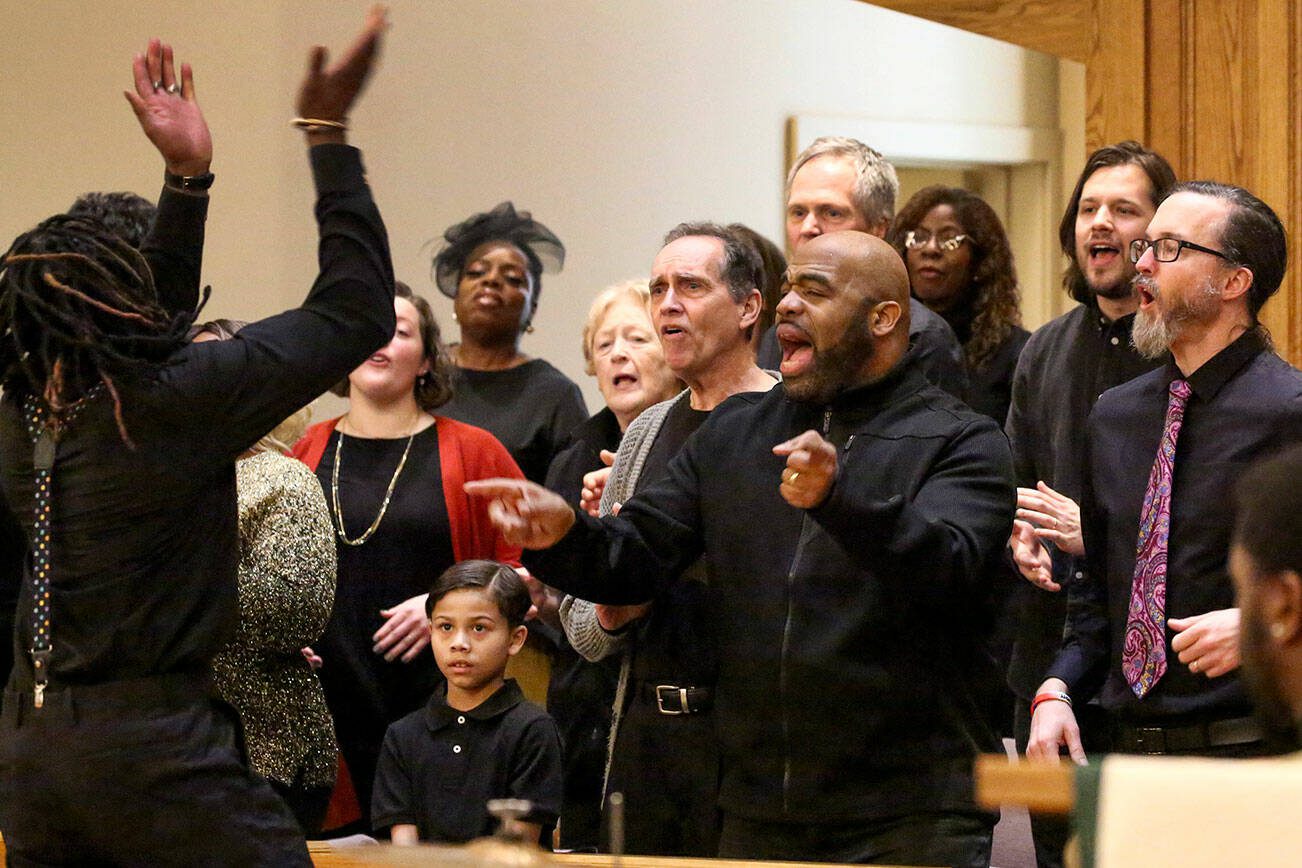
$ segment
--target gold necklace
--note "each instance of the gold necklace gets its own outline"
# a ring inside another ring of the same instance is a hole
[[[414,436],[417,432],[413,430],[408,439],[402,455],[388,486],[378,514],[366,531],[357,539],[349,539],[346,534],[338,492],[338,484],[342,442],[344,435],[342,431],[338,432],[332,472],[332,501],[336,519],[338,537],[346,545],[359,546],[366,542],[378,528],[386,512],[399,477],[405,465]]]

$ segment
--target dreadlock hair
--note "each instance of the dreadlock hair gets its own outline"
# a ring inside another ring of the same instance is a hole
[[[124,423],[118,382],[163,360],[183,344],[197,311],[172,314],[161,305],[148,262],[133,246],[99,222],[62,214],[49,218],[16,239],[0,261],[0,386],[12,393],[23,392],[42,400],[56,420],[101,383],[112,398],[118,431],[126,445],[133,446]]]

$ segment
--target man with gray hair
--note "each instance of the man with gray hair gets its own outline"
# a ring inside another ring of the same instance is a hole
[[[785,185],[787,249],[789,254],[811,239],[836,230],[860,230],[884,239],[893,217],[899,184],[894,167],[879,152],[851,137],[824,136],[817,139],[795,159]],[[964,398],[968,383],[961,346],[946,321],[917,300],[910,298],[909,348],[926,379],[957,397]],[[774,327],[762,340],[758,354],[760,367],[776,369],[782,359]]]
[[[573,647],[591,661],[624,652],[612,719],[606,793],[622,792],[626,805],[625,846],[628,853],[665,856],[716,856],[720,820],[717,809],[719,762],[712,710],[717,667],[714,620],[709,613],[704,563],[698,562],[684,573],[684,580],[667,585],[649,605],[599,606],[569,596],[561,603],[561,617]],[[778,381],[755,365],[750,336],[760,313],[760,258],[745,238],[713,223],[683,223],[667,233],[650,275],[652,319],[669,367],[688,387],[675,397],[646,409],[626,430],[602,495],[600,515],[612,514],[636,492],[663,481],[670,461],[719,404],[739,392],[768,392]]]

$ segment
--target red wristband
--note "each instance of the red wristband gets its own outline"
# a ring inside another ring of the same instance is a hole
[[[1073,704],[1071,698],[1068,693],[1055,691],[1056,692],[1045,692],[1036,695],[1031,704],[1031,714],[1033,718],[1036,709],[1043,703],[1053,701],[1058,701],[1065,702],[1069,707]]]

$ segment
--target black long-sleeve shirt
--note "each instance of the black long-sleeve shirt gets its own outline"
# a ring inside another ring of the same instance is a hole
[[[1033,489],[1039,480],[1079,503],[1083,488],[1086,419],[1101,393],[1156,368],[1162,361],[1145,359],[1130,343],[1134,314],[1109,321],[1093,303],[1080,305],[1037,330],[1025,344],[1013,378],[1012,397],[1006,424],[1018,485]],[[1017,577],[1012,595],[1016,626],[1008,675],[1008,686],[1023,699],[1031,699],[1062,644],[1067,605],[1065,591],[1047,592]],[[1067,588],[1080,570],[1075,558],[1051,546],[1055,581]]]
[[[1213,679],[1189,672],[1169,646],[1174,634],[1166,627],[1167,671],[1142,701],[1134,696],[1122,673],[1122,653],[1142,504],[1164,425],[1170,382],[1186,378],[1192,387],[1174,457],[1166,582],[1166,617],[1183,618],[1236,605],[1226,566],[1233,518],[1233,490],[1239,476],[1255,460],[1302,440],[1302,374],[1265,347],[1257,331],[1249,331],[1185,378],[1173,362],[1103,394],[1090,417],[1082,517],[1088,565],[1083,578],[1069,587],[1068,628],[1063,648],[1047,674],[1064,680],[1073,690],[1089,693],[1102,682],[1102,706],[1129,722],[1177,725],[1186,720],[1247,716],[1251,707],[1236,672]]]
[[[525,554],[531,568],[579,598],[614,604],[645,602],[703,553],[713,608],[719,615],[720,668],[715,708],[724,753],[721,806],[741,818],[818,823],[896,816],[914,811],[972,810],[972,756],[996,745],[971,686],[982,635],[977,611],[988,597],[988,564],[1008,538],[1015,496],[1006,441],[994,423],[932,386],[908,361],[876,384],[845,394],[826,407],[793,402],[782,389],[735,396],[717,407],[670,464],[668,476],[625,502],[619,516],[599,521],[581,514],[571,532],[551,550]],[[814,511],[795,509],[777,490],[784,462],[771,447],[813,427],[838,446],[839,476],[826,502]]]
[[[133,450],[121,440],[107,394],[89,399],[58,444],[53,473],[50,688],[177,672],[206,673],[215,654],[232,637],[237,620],[237,528],[235,456],[292,412],[318,395],[391,337],[393,277],[384,227],[366,186],[359,153],[346,145],[313,147],[311,157],[318,193],[320,274],[302,307],[247,326],[234,340],[185,345],[153,370],[117,383]],[[0,404],[0,481],[5,499],[30,537],[32,520],[33,446],[25,428],[20,396],[9,394]],[[26,582],[18,605],[17,660],[9,685],[24,691],[32,686],[30,584]],[[202,242],[202,212],[165,227],[168,251],[197,253]]]

